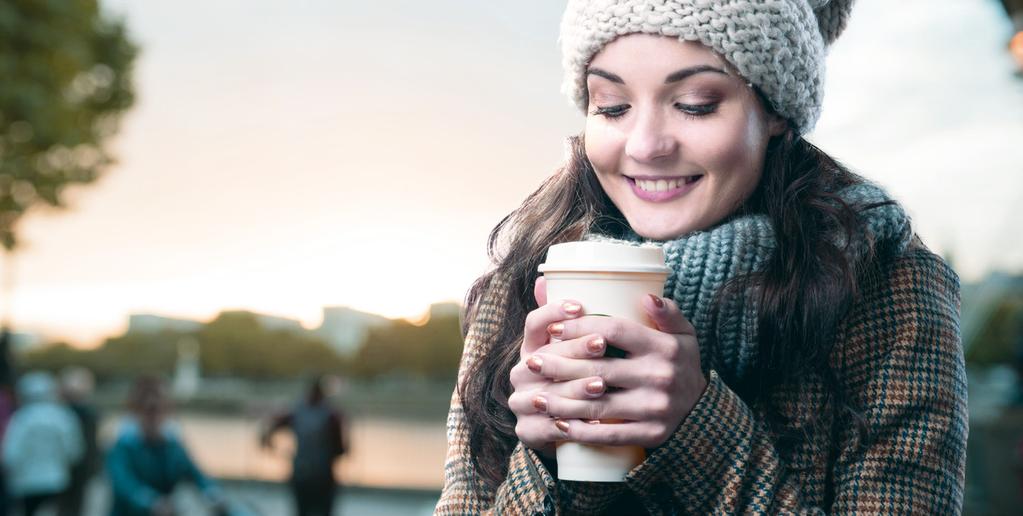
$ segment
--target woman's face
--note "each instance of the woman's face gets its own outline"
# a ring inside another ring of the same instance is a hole
[[[700,44],[655,35],[633,34],[611,41],[593,59],[587,71],[588,104],[585,137],[586,154],[604,190],[640,236],[665,241],[693,231],[709,228],[734,212],[753,192],[759,182],[768,139],[785,131],[785,120],[767,114],[750,86],[726,68],[724,59]]]

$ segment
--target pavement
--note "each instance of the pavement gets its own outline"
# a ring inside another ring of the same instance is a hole
[[[333,516],[407,516],[430,515],[440,495],[439,491],[432,490],[377,488],[353,486],[343,486],[335,500]],[[216,479],[231,507],[230,516],[289,516],[295,514],[287,484],[263,481],[231,479]],[[91,482],[87,494],[83,516],[105,516],[109,513],[111,493],[109,484],[103,476],[98,476]],[[198,490],[189,484],[182,484],[176,490],[173,497],[178,515],[186,516],[212,514]],[[40,516],[51,516],[55,514],[50,507],[36,513]]]

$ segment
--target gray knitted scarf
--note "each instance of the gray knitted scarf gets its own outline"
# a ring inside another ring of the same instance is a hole
[[[664,296],[674,300],[695,328],[701,347],[701,358],[704,369],[714,368],[726,378],[743,379],[756,363],[757,339],[757,314],[748,296],[732,296],[722,299],[716,323],[712,320],[716,294],[729,279],[761,270],[776,246],[771,222],[763,214],[736,217],[705,231],[694,232],[666,242],[648,241],[632,232],[623,239],[613,239],[599,234],[588,234],[584,240],[616,241],[636,245],[661,245],[664,251],[667,265],[671,270],[664,289]],[[866,223],[866,241],[856,241],[846,249],[857,262],[872,245],[877,249],[897,253],[905,249],[912,238],[910,219],[901,207],[894,203],[868,209],[862,208],[891,200],[883,189],[870,183],[861,183],[842,190],[838,195],[860,212]],[[715,325],[717,329],[715,340],[710,339]],[[704,343],[716,342],[712,349]]]

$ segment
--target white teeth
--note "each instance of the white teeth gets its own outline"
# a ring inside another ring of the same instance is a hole
[[[649,180],[635,179],[636,185],[642,190],[650,192],[663,192],[676,189],[691,181],[690,178],[680,178],[667,180],[663,179],[657,180]]]

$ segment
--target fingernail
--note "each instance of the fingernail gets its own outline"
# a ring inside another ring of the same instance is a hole
[[[558,337],[561,336],[564,330],[564,323],[554,323],[548,326],[548,333],[552,336]]]
[[[587,347],[588,351],[594,354],[602,354],[605,350],[606,344],[605,340],[601,337],[597,337],[587,343]]]
[[[540,373],[542,366],[543,362],[541,358],[535,355],[529,357],[526,362],[528,368],[535,373]]]
[[[546,413],[548,408],[548,404],[546,399],[540,396],[533,397],[533,405],[536,410],[542,413]]]
[[[579,304],[570,302],[565,302],[562,307],[565,313],[572,315],[576,315],[580,312],[582,307]]]
[[[567,435],[569,430],[569,423],[563,420],[557,419],[559,420],[555,420],[555,426],[563,433]]]
[[[598,379],[587,384],[585,388],[587,393],[592,394],[600,394],[604,392],[605,386],[603,379]]]
[[[652,301],[656,306],[656,307],[660,309],[664,307],[664,301],[659,297],[652,294],[648,294]]]

